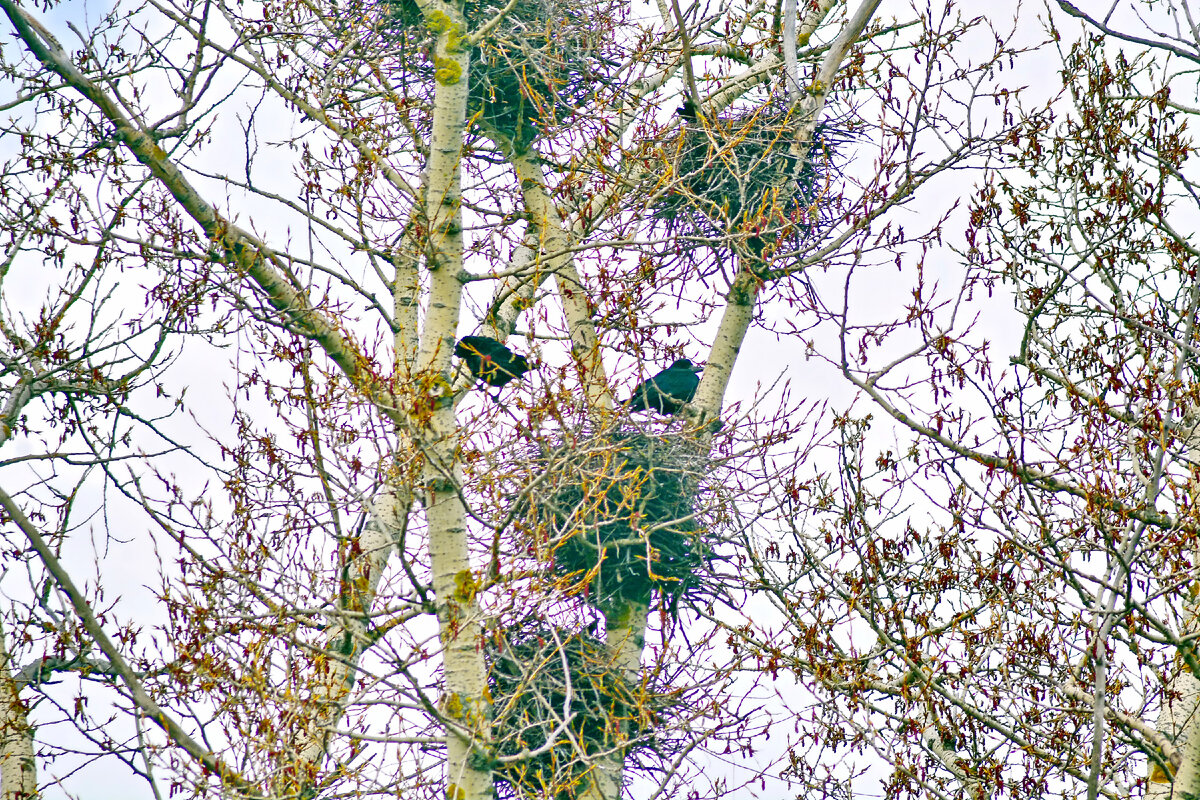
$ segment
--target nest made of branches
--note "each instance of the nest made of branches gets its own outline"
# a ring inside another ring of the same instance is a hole
[[[596,33],[597,19],[606,12],[607,3],[587,5],[569,0],[524,0],[511,9],[497,28],[471,52],[469,114],[478,115],[481,122],[506,136],[520,150],[526,150],[546,133],[548,127],[591,101],[607,79],[602,71],[604,63]],[[415,0],[384,0],[391,27],[401,33],[421,30],[424,20]],[[473,30],[501,11],[506,3],[495,0],[468,0],[464,9],[468,27]]]
[[[701,122],[688,102],[679,110],[683,121],[677,139],[668,143],[666,157],[675,180],[668,189],[651,199],[651,217],[671,235],[701,241],[726,241],[730,235],[747,235],[769,240],[772,251],[790,251],[811,237],[833,217],[836,193],[829,190],[837,177],[832,158],[838,145],[855,137],[848,123],[822,123],[816,127],[804,159],[793,153],[795,132],[800,123],[798,107],[773,99],[753,109],[736,111]]]
[[[537,457],[534,469],[540,473],[528,492],[525,528],[537,537],[537,550],[549,559],[557,576],[587,593],[589,600],[601,608],[615,600],[647,601],[657,590],[674,610],[681,598],[693,601],[702,596],[714,549],[700,511],[710,459],[693,437],[684,432],[649,433],[639,430],[611,430],[598,433],[569,435]]]
[[[498,796],[504,800],[532,798],[575,798],[600,754],[615,751],[629,767],[660,758],[664,741],[654,733],[683,700],[672,692],[653,692],[645,685],[633,686],[610,662],[603,641],[588,631],[572,632],[539,620],[530,620],[509,628],[505,639],[489,648],[489,686],[493,700],[494,771]]]

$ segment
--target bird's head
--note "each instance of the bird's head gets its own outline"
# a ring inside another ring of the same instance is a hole
[[[670,369],[676,370],[687,371],[695,373],[701,372],[704,368],[704,366],[693,364],[689,359],[684,358],[678,359],[671,364]]]

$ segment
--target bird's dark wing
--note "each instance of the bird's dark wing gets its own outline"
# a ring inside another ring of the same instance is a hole
[[[660,392],[681,403],[686,403],[692,401],[700,380],[692,370],[668,369],[654,379]]]
[[[510,351],[492,358],[490,374],[483,380],[496,387],[501,387],[512,380],[521,378],[530,369],[527,359],[523,356]]]
[[[466,364],[475,377],[490,385],[498,388],[528,372],[530,368],[527,360],[524,356],[514,353],[501,342],[486,336],[466,336],[459,341],[454,351]]]
[[[638,385],[634,390],[627,404],[630,412],[654,410],[664,414],[677,414],[685,404],[691,401],[694,396],[700,380],[688,361],[686,367],[673,365]]]
[[[635,387],[627,403],[630,413],[659,408],[660,393],[652,378],[640,383]]]
[[[471,357],[494,357],[502,353],[510,353],[507,347],[500,342],[489,337],[472,335],[463,337],[457,344],[454,350],[455,354],[465,359]]]

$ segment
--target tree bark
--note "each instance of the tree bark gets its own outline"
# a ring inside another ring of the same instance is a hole
[[[1174,744],[1182,756],[1178,769],[1171,774],[1170,764],[1150,760],[1146,800],[1191,800],[1200,796],[1200,682],[1184,657],[1176,658],[1179,670],[1167,682],[1163,690],[1164,699],[1157,726]],[[1192,469],[1191,499],[1193,504],[1200,500],[1200,488],[1195,479],[1200,472],[1200,427],[1194,427],[1185,438],[1185,456]],[[1184,614],[1184,625],[1177,635],[1181,639],[1194,636],[1200,631],[1200,603],[1193,597],[1187,602]]]
[[[542,169],[534,153],[510,154],[509,159],[521,184],[525,206],[540,237],[542,250],[547,254],[545,270],[554,277],[567,319],[573,355],[580,366],[588,408],[611,410],[613,403],[599,349],[599,343],[593,319],[594,310],[590,304],[590,294],[573,262],[570,236],[563,228],[557,210],[548,194]]]
[[[32,800],[37,794],[37,779],[34,755],[34,730],[28,718],[28,710],[21,701],[19,694],[20,687],[13,674],[11,656],[7,648],[5,631],[0,626],[0,800]]]
[[[464,130],[467,118],[469,48],[465,46],[466,25],[461,12],[445,3],[424,11],[428,25],[439,31],[434,57],[437,84],[423,202],[429,233],[425,258],[431,284],[417,377],[426,391],[416,394],[410,414],[425,463],[423,489],[441,644],[443,648],[444,691],[441,705],[446,724],[445,797],[449,800],[491,800],[495,788],[485,751],[490,739],[490,710],[482,645],[482,617],[477,598],[478,584],[469,559],[466,513],[461,494],[458,431],[448,378],[460,313],[463,261],[461,167]]]

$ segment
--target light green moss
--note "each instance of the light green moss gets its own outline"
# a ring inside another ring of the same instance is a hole
[[[479,586],[472,571],[468,569],[458,572],[455,576],[455,598],[461,602],[468,603],[472,601],[478,591]]]
[[[462,77],[462,69],[459,63],[451,59],[441,58],[435,57],[434,61],[435,69],[435,78],[438,83],[445,85],[452,85],[458,83]]]
[[[445,711],[451,718],[460,719],[464,716],[465,709],[460,696],[456,693],[451,692],[446,697],[444,704]]]
[[[439,10],[433,10],[426,18],[426,26],[436,33],[440,34],[455,27],[454,21],[446,14]]]

